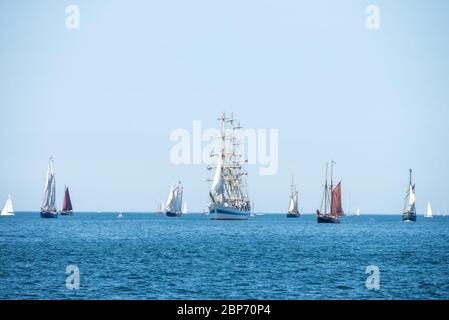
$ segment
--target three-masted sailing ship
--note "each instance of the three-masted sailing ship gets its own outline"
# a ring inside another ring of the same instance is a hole
[[[167,201],[165,205],[164,211],[168,217],[178,217],[182,215],[182,206],[183,188],[180,181],[179,181],[177,185],[172,185],[170,189]]]
[[[298,210],[298,190],[297,192],[296,187],[294,184],[294,179],[292,175],[291,188],[291,190],[289,206],[287,217],[291,218],[295,218],[300,217],[300,213]]]
[[[405,206],[404,211],[402,215],[402,220],[407,222],[412,221],[416,221],[416,213],[415,202],[416,198],[415,193],[415,186],[412,182],[412,169],[409,169],[409,185],[407,194],[405,200]]]
[[[65,190],[63,203],[63,207],[61,211],[61,215],[73,215],[73,209],[71,200],[69,190],[67,186],[65,186]]]
[[[50,157],[48,165],[47,173],[45,182],[44,195],[43,203],[42,203],[40,215],[43,218],[57,218],[58,214],[56,206],[56,191],[55,172],[53,163],[53,159],[54,158]]]
[[[0,216],[14,216],[14,212],[12,204],[11,196],[9,194],[7,199],[8,200],[6,200],[2,210],[1,211]]]
[[[426,214],[425,213],[424,217],[429,218],[433,218],[433,212],[431,207],[431,203],[429,202],[428,202]]]
[[[232,114],[230,115],[223,113],[218,120],[220,123],[220,133],[218,150],[210,156],[216,157],[216,166],[208,167],[209,171],[215,169],[212,178],[208,181],[212,181],[209,193],[210,202],[209,207],[210,218],[216,220],[246,220],[250,217],[251,207],[250,201],[246,189],[246,178],[247,174],[242,165],[247,162],[243,157],[242,153],[241,132],[242,128],[239,122],[235,120]]]
[[[341,191],[341,180],[334,188],[333,181],[333,166],[335,163],[333,160],[331,163],[331,167],[330,184],[328,181],[328,165],[326,162],[326,177],[325,181],[323,197],[321,205],[321,208],[316,211],[317,219],[318,223],[340,223],[340,217],[344,215],[344,212],[342,208]]]

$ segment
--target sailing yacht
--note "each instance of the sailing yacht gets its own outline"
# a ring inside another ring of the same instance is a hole
[[[318,223],[340,223],[340,217],[344,215],[342,207],[341,194],[341,183],[340,181],[334,189],[333,182],[333,166],[335,163],[333,160],[331,163],[331,169],[330,184],[328,184],[328,165],[326,162],[326,177],[325,181],[323,197],[321,205],[321,208],[316,210],[317,220]],[[324,211],[323,208],[323,203],[324,205]]]
[[[1,211],[0,216],[14,216],[14,212],[12,204],[11,196],[9,194],[7,199],[8,200],[6,200],[3,208]]]
[[[211,219],[216,220],[246,220],[250,217],[251,207],[250,201],[246,189],[246,178],[247,172],[243,170],[243,164],[247,161],[242,159],[242,154],[240,136],[242,127],[234,118],[232,114],[230,115],[223,113],[219,120],[221,128],[219,140],[220,138],[219,148],[216,153],[210,154],[217,159],[213,176],[209,181],[212,181],[209,193],[210,202],[209,209]],[[207,167],[211,170],[215,167]]]
[[[298,210],[298,190],[297,192],[296,187],[294,184],[294,177],[292,176],[291,186],[291,190],[289,207],[287,215],[287,217],[291,218],[295,218],[300,217],[300,214]]]
[[[164,209],[165,205],[163,201],[164,200],[160,200],[158,204],[158,208],[156,212],[154,213],[159,214],[160,214],[164,212]]]
[[[415,222],[416,220],[416,212],[415,203],[416,199],[415,192],[415,186],[412,182],[412,169],[409,169],[409,185],[407,195],[405,199],[405,206],[404,211],[402,215],[402,220],[408,222],[412,221]]]
[[[360,216],[360,208],[357,208],[356,215],[356,216]]]
[[[65,190],[63,203],[63,207],[60,213],[62,214],[60,215],[73,215],[73,210],[70,195],[69,190],[67,186],[65,186]]]
[[[54,158],[50,157],[48,165],[47,173],[45,182],[44,197],[43,202],[41,207],[40,216],[43,218],[57,218],[58,215],[56,205],[56,191],[55,172],[53,163],[53,159]]]
[[[185,200],[184,203],[182,211],[182,214],[188,214],[187,202]]]
[[[431,206],[431,204],[432,203],[428,202],[426,214],[425,213],[424,217],[429,218],[433,218],[433,214]]]
[[[169,192],[168,199],[165,205],[164,211],[168,217],[178,217],[182,215],[182,211],[181,208],[182,204],[183,188],[180,181],[179,181],[177,185],[172,185]]]

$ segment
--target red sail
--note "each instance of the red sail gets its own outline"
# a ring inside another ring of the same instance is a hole
[[[331,212],[333,216],[342,216],[344,213],[343,208],[342,210],[341,191],[341,182],[339,182],[332,192],[332,205]]]
[[[63,204],[63,208],[62,211],[66,212],[71,211],[73,210],[71,201],[69,191],[67,186],[66,188],[64,198]]]

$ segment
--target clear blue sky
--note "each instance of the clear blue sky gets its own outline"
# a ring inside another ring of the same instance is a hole
[[[11,194],[16,210],[40,210],[48,156],[54,155],[57,179],[58,205],[62,202],[64,183],[70,185],[75,210],[154,210],[160,197],[165,199],[171,182],[182,178],[190,210],[201,210],[208,197],[207,170],[201,165],[173,166],[169,160],[169,133],[176,128],[191,128],[192,120],[202,120],[204,126],[215,127],[217,114],[225,110],[234,112],[246,128],[279,128],[279,172],[272,176],[258,176],[258,166],[249,166],[249,190],[258,210],[279,212],[287,209],[290,175],[295,172],[302,208],[310,213],[320,205],[325,161],[333,159],[337,162],[335,178],[343,180],[344,208],[360,206],[362,212],[400,214],[410,167],[415,169],[418,211],[422,214],[429,199],[436,211],[449,208],[449,150],[449,92],[448,1],[295,1],[207,1],[0,1],[0,143],[0,200]],[[370,4],[379,5],[381,12],[381,30],[369,32],[365,27],[365,7]],[[77,4],[81,12],[81,30],[71,32],[65,28],[65,6]]]

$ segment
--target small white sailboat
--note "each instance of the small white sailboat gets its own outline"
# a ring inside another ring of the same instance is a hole
[[[123,217],[123,216],[122,212],[119,212],[118,216],[117,214],[117,219],[122,219]]]
[[[182,214],[182,208],[183,188],[180,180],[177,185],[173,185],[171,186],[167,202],[166,202],[164,210],[165,214],[169,217],[180,217]]]
[[[8,197],[0,214],[0,216],[14,216],[14,212],[12,204],[11,196],[9,194]]]
[[[357,208],[356,215],[356,216],[360,216],[360,208]]]
[[[433,214],[431,206],[431,204],[432,203],[428,202],[426,214],[425,213],[424,217],[429,218],[433,218]]]
[[[182,210],[182,214],[188,214],[188,210],[186,201],[184,201],[183,209]]]
[[[48,165],[44,191],[44,197],[43,202],[41,207],[40,216],[43,218],[58,218],[58,211],[56,205],[56,192],[55,171],[52,157],[50,157]]]
[[[292,218],[296,217],[300,217],[300,213],[298,210],[298,190],[297,192],[296,187],[294,184],[294,178],[292,175],[291,188],[291,192],[289,206],[288,210],[287,217]]]

